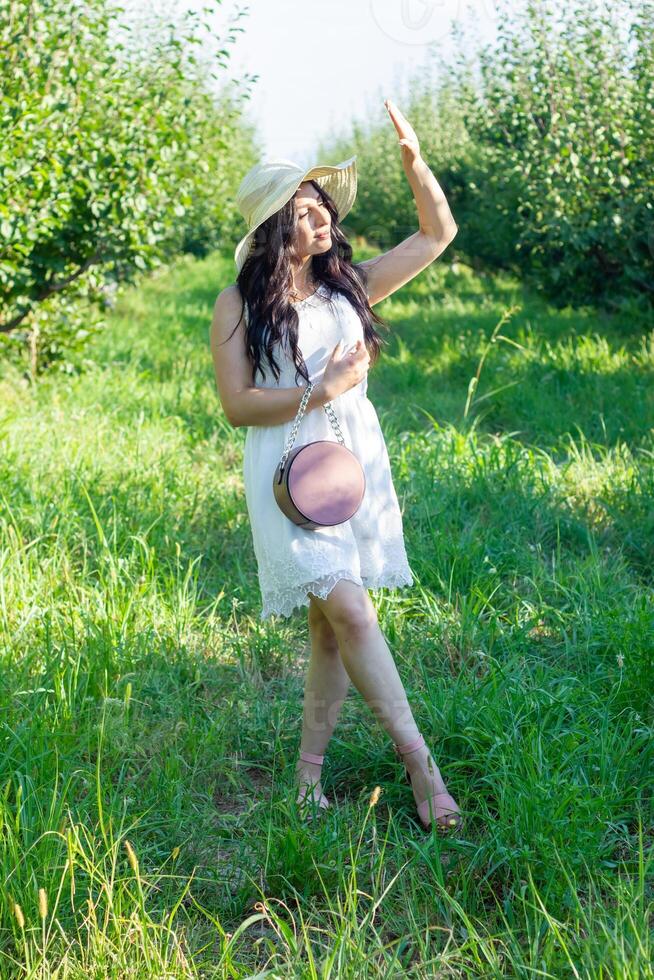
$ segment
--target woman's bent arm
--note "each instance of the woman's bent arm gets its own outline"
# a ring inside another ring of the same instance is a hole
[[[277,425],[294,419],[307,386],[300,387],[282,388],[249,387],[237,392],[232,404],[232,417],[228,416],[230,422],[235,426]],[[315,384],[307,403],[305,412],[321,407],[330,400],[322,381]]]
[[[245,327],[241,317],[242,306],[239,292],[236,286],[228,286],[216,299],[210,333],[210,342],[219,397],[226,416],[234,427],[277,425],[294,419],[305,391],[305,386],[288,388],[274,388],[258,387],[251,384],[252,371],[245,345]],[[321,407],[333,397],[321,380],[315,385],[307,404],[305,412]]]

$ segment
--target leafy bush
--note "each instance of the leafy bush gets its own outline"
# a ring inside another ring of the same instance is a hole
[[[458,55],[448,64],[438,63],[435,80],[429,65],[412,78],[400,106],[416,129],[424,156],[445,191],[460,229],[452,248],[477,268],[483,265],[515,271],[557,305],[598,303],[608,308],[635,300],[640,311],[650,309],[654,292],[654,5],[622,0],[608,6],[596,0],[565,7],[539,2],[528,2],[522,14],[506,3],[498,8],[498,41],[494,46],[476,44],[469,25],[459,28]],[[390,247],[417,229],[415,204],[395,144],[395,132],[385,115],[383,123],[354,124],[351,134],[324,149],[323,156],[357,154],[359,169],[366,176],[347,224],[380,247]]]
[[[477,152],[475,164],[479,177],[468,182],[465,214],[477,216],[471,230],[487,239],[501,227],[499,259],[510,264],[550,297],[564,303],[600,299],[610,305],[613,297],[641,291],[651,297],[654,283],[654,239],[652,235],[653,166],[652,89],[654,81],[653,8],[627,0],[615,4],[585,3],[566,10],[562,23],[550,4],[528,3],[525,19],[500,32],[499,50],[481,57],[481,87],[463,86],[465,124]]]
[[[120,9],[103,0],[31,0],[29,17],[20,15],[20,5],[0,0],[0,65],[4,90],[0,110],[0,126],[5,136],[0,146],[0,334],[5,352],[15,350],[20,358],[29,344],[32,374],[54,360],[70,371],[75,352],[103,322],[101,313],[117,287],[187,251],[200,255],[233,236],[236,217],[231,188],[254,154],[251,129],[239,124],[242,96],[211,92],[210,78],[217,78],[227,64],[227,48],[217,52],[218,74],[211,72],[206,58],[192,51],[205,25],[190,13],[179,25],[149,25],[145,51],[118,20]]]

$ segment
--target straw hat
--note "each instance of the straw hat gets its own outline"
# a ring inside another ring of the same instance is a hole
[[[331,196],[338,210],[338,217],[341,222],[353,205],[356,196],[357,184],[356,155],[334,166],[318,165],[306,170],[289,159],[277,158],[255,165],[243,178],[236,195],[236,203],[248,226],[248,231],[236,247],[234,258],[239,272],[246,261],[258,227],[292,198],[302,182],[314,179]]]

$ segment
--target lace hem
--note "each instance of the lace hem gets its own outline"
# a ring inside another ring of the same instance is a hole
[[[410,569],[407,565],[399,569],[384,571],[372,576],[359,576],[349,570],[341,570],[324,575],[313,581],[281,590],[264,598],[260,620],[264,620],[275,615],[289,618],[295,610],[310,605],[309,592],[321,598],[326,598],[339,580],[344,579],[351,581],[368,589],[389,588],[413,585],[414,580]]]

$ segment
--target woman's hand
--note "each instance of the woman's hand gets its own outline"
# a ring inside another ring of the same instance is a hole
[[[384,103],[388,111],[399,138],[399,144],[402,148],[402,161],[404,165],[411,165],[421,158],[419,143],[417,135],[409,122],[391,100],[386,99]]]
[[[339,340],[332,353],[325,369],[322,380],[325,390],[330,400],[342,393],[357,385],[365,376],[368,370],[370,360],[370,356],[363,340],[359,339],[354,346],[345,351],[342,350],[343,341]]]

